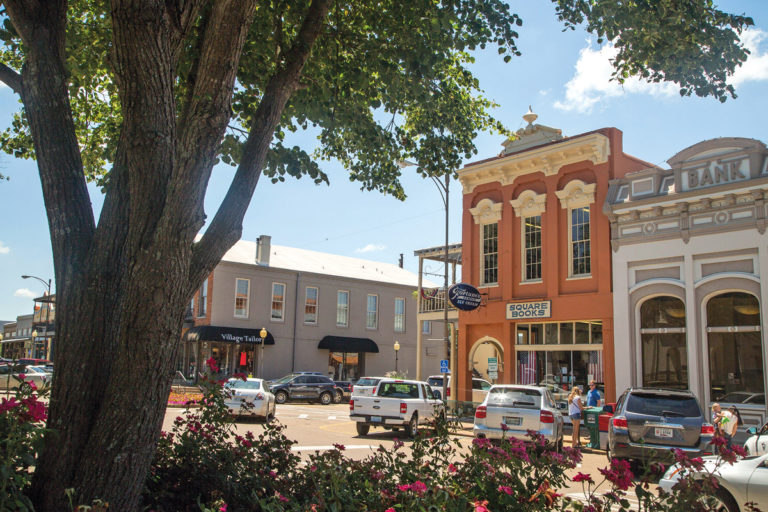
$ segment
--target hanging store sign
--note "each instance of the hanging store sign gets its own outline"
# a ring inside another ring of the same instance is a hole
[[[448,290],[448,298],[451,304],[460,310],[469,311],[476,309],[481,304],[482,296],[476,288],[466,283],[458,283],[451,286]]]
[[[512,320],[542,318],[551,318],[551,300],[545,300],[543,301],[529,301],[508,303],[506,310],[506,319]]]

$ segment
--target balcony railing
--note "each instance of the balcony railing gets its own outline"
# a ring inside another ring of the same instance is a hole
[[[439,290],[434,298],[426,299],[422,297],[420,309],[420,313],[440,312],[444,310],[446,303],[446,294],[444,290]],[[457,310],[454,306],[448,302],[448,310],[450,311]]]

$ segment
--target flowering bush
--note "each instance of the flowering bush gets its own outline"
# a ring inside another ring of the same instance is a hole
[[[39,390],[31,380],[27,381],[24,374],[18,374],[19,386],[12,395],[6,390],[6,398],[0,399],[0,511],[33,511],[32,503],[25,494],[31,481],[32,474],[30,469],[34,467],[39,450],[42,446],[42,439],[46,431],[47,407],[40,399],[49,392],[48,385]]]
[[[182,406],[193,405],[198,404],[202,399],[204,395],[200,392],[183,392],[172,390],[169,396],[168,401],[168,406]]]
[[[176,419],[172,432],[163,434],[146,486],[145,505],[148,510],[221,512],[248,511],[283,512],[406,512],[417,511],[478,512],[571,510],[593,512],[630,509],[629,494],[634,493],[642,511],[667,512],[707,510],[700,498],[715,491],[715,481],[687,472],[673,495],[651,492],[652,479],[665,471],[661,464],[650,465],[642,478],[635,478],[627,462],[615,460],[600,470],[600,483],[591,475],[578,472],[570,481],[582,483],[585,500],[573,500],[558,493],[570,482],[566,473],[581,461],[580,451],[567,448],[558,451],[533,431],[528,442],[508,438],[496,444],[484,439],[475,439],[468,448],[449,432],[449,425],[442,420],[423,432],[409,445],[410,454],[399,440],[392,449],[380,448],[363,460],[347,459],[344,446],[313,454],[303,461],[291,452],[292,444],[279,424],[267,424],[261,434],[237,435],[223,400],[222,384],[207,376],[203,382],[203,396],[200,409],[190,409]],[[701,459],[688,459],[680,452],[675,456],[686,469],[702,468]],[[739,452],[723,450],[722,462],[733,461]]]

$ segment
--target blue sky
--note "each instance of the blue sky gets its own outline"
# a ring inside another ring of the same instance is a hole
[[[739,98],[721,104],[716,99],[681,98],[673,87],[630,82],[623,87],[608,81],[610,47],[600,47],[582,30],[563,32],[549,1],[512,0],[512,7],[523,19],[518,46],[523,55],[504,65],[493,48],[478,54],[473,68],[487,96],[500,105],[493,113],[513,131],[525,125],[521,117],[531,104],[538,116],[538,123],[562,129],[566,137],[610,125],[623,131],[625,152],[652,163],[666,166],[665,161],[677,152],[701,140],[726,136],[752,137],[768,143],[768,3],[763,0],[719,1],[722,10],[753,16],[756,26],[744,36],[753,53],[745,66],[732,78]],[[444,242],[444,208],[435,184],[416,176],[413,168],[406,168],[403,182],[409,199],[403,202],[371,192],[360,191],[337,163],[322,163],[332,184],[316,186],[309,180],[288,180],[274,185],[265,180],[259,184],[244,222],[243,237],[252,240],[262,234],[271,235],[275,244],[396,263],[400,253],[404,253],[406,269],[418,271],[415,249],[440,245]],[[45,280],[54,276],[51,248],[39,179],[35,163],[0,154],[0,173],[11,177],[0,185],[0,320],[9,320],[32,311],[31,297],[41,295],[44,288],[38,281],[21,279],[22,273],[38,276]],[[233,169],[223,165],[214,169],[206,201],[206,212],[211,219],[233,176]],[[461,218],[461,189],[454,181],[450,201],[450,242],[460,242]],[[498,155],[504,137],[482,133],[477,140],[477,160]],[[18,101],[7,87],[0,87],[0,126],[7,126]],[[98,213],[102,202],[101,192],[91,187],[93,207]],[[298,140],[311,150],[316,141],[309,135]],[[436,264],[431,271],[442,272]]]

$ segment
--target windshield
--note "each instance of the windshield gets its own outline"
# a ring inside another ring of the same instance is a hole
[[[538,390],[522,388],[492,387],[488,396],[488,405],[492,405],[527,408],[541,408],[541,395]]]
[[[703,416],[695,397],[679,396],[662,396],[654,394],[633,393],[628,396],[626,410],[633,413],[655,416],[698,417]]]
[[[282,384],[287,383],[292,381],[292,379],[297,375],[291,374],[290,374],[274,381],[274,384]]]
[[[355,385],[358,386],[373,386],[377,385],[380,379],[366,378],[361,378],[361,379],[357,381]]]
[[[377,396],[384,397],[407,398],[419,398],[419,393],[418,386],[412,383],[392,382],[387,382],[378,387]]]
[[[232,379],[227,382],[227,387],[238,389],[257,390],[261,389],[261,382],[254,380],[244,381],[240,379]]]

